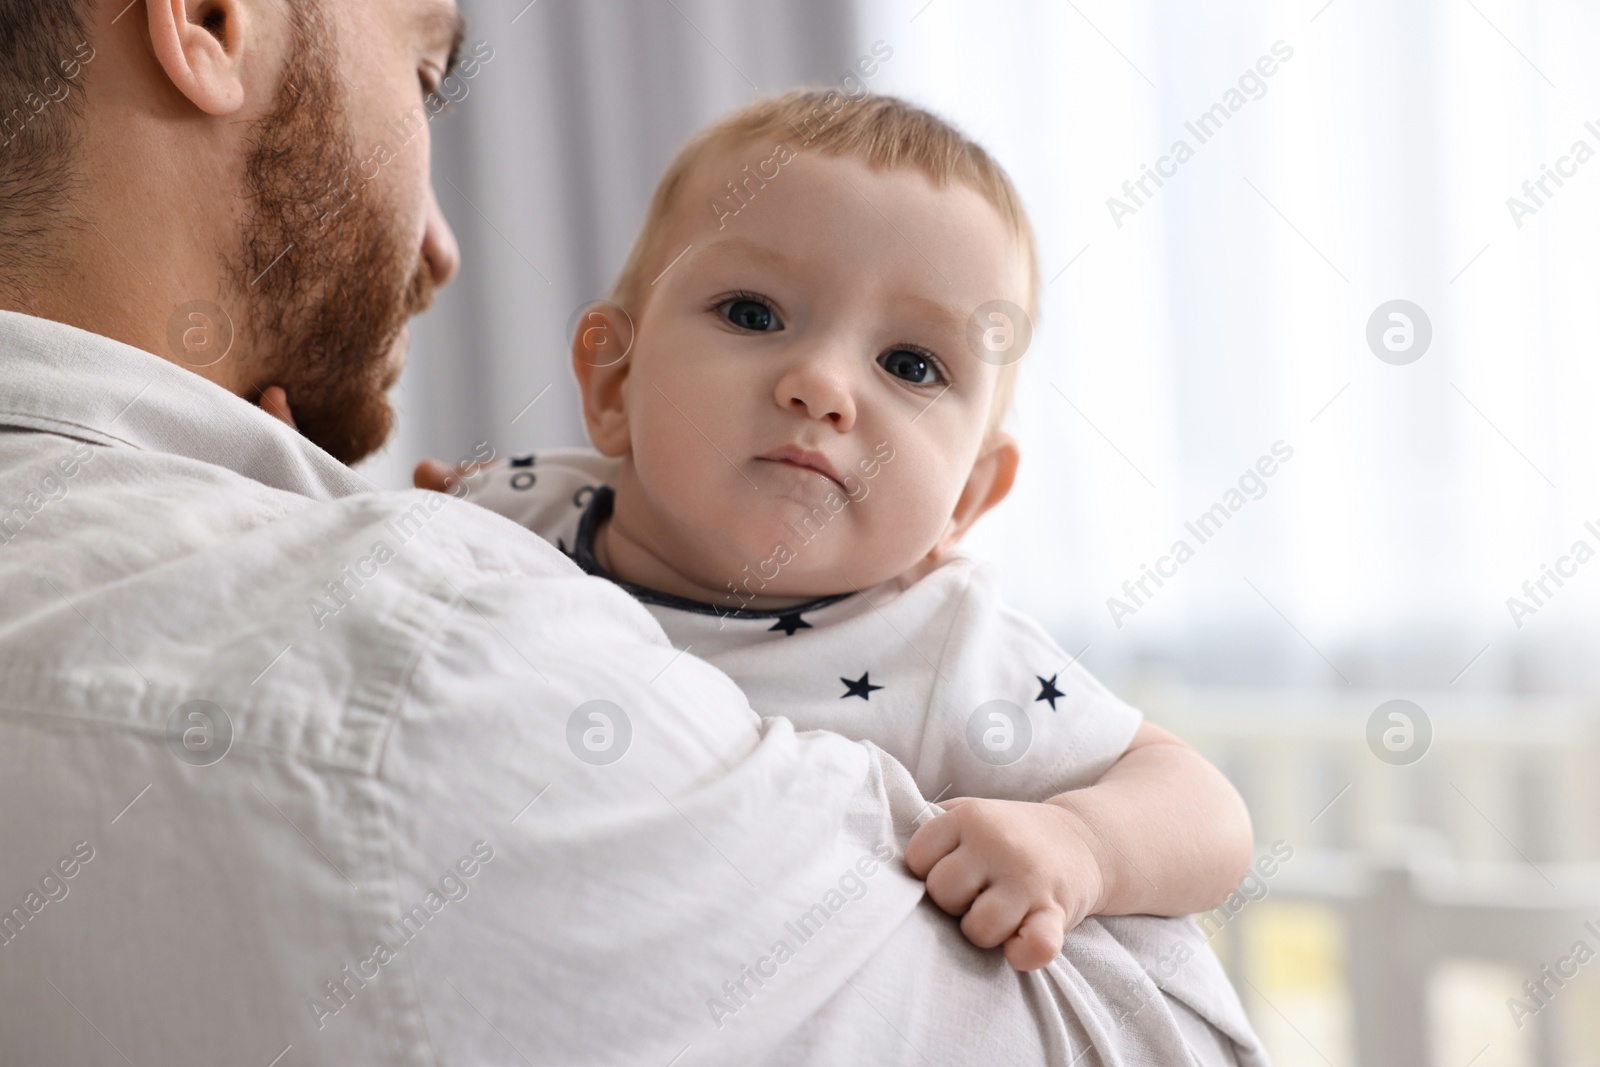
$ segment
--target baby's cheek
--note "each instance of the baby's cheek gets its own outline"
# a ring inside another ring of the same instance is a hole
[[[656,404],[632,422],[630,444],[634,463],[642,481],[657,494],[671,497],[701,499],[716,470],[714,464],[723,462],[706,439],[698,434],[685,416],[662,404]]]
[[[926,557],[941,537],[955,502],[944,503],[945,488],[937,480],[909,468],[894,472],[891,465],[867,485],[870,490],[859,506],[862,528],[863,551],[873,559],[877,570],[886,571],[884,579],[897,576]]]

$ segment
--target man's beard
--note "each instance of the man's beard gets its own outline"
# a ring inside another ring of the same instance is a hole
[[[344,463],[353,463],[378,449],[389,435],[394,418],[386,394],[400,373],[387,357],[409,317],[425,309],[432,300],[432,279],[412,239],[397,227],[399,214],[360,173],[344,101],[344,84],[326,51],[335,43],[318,2],[294,5],[295,37],[275,108],[257,124],[255,144],[246,166],[247,210],[241,254],[229,267],[245,308],[243,328],[257,359],[256,387],[282,386],[300,433]]]

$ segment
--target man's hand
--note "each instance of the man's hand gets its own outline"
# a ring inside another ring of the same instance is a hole
[[[297,427],[287,400],[287,395],[283,388],[276,386],[271,386],[262,391],[257,405],[265,412],[285,423],[292,429]]]
[[[430,458],[423,458],[413,470],[413,487],[465,497],[462,487],[473,479],[482,471],[494,465],[494,461],[483,462],[469,461],[452,465]]]
[[[1074,811],[1053,803],[1033,803],[963,797],[941,802],[946,811],[919,828],[906,847],[905,859],[911,871],[925,880],[929,896],[948,914],[962,916],[961,929],[970,942],[985,949],[1004,944],[1005,958],[1019,971],[1043,968],[1059,953],[1065,933],[1091,914],[1102,912],[1107,883],[1094,849],[1091,830]]]

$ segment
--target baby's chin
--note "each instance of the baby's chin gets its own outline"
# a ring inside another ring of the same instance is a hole
[[[765,610],[786,607],[826,597],[859,592],[909,573],[917,572],[923,561],[874,560],[866,553],[850,548],[843,531],[831,530],[818,535],[815,543],[806,543],[792,533],[787,538],[769,539],[761,551],[733,552],[733,558],[742,562],[727,569],[734,571],[733,580],[713,587],[720,589],[731,606]]]

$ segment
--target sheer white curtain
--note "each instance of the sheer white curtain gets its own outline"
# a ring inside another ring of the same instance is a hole
[[[1520,588],[1583,541],[1600,552],[1597,459],[1596,221],[1600,211],[1600,161],[1577,163],[1575,140],[1600,153],[1600,110],[1593,110],[1600,11],[1576,1],[1515,4],[1498,0],[1253,2],[1198,7],[1173,0],[973,3],[949,0],[862,0],[857,36],[896,44],[881,85],[948,115],[994,151],[1016,178],[1039,232],[1046,289],[1043,320],[1022,370],[1013,425],[1026,457],[1017,493],[977,531],[972,546],[1007,570],[1011,596],[1110,678],[1435,688],[1575,688],[1600,685],[1593,639],[1600,614],[1600,557],[1533,602]],[[1368,317],[1394,298],[1418,304],[1432,323],[1431,347],[1409,366],[1381,362],[1367,344]],[[1506,203],[1544,164],[1570,173],[1518,227]],[[1181,539],[1195,551],[1171,578],[1123,593]],[[1294,456],[1240,495],[1227,493],[1280,440]],[[1185,528],[1215,504],[1244,502],[1205,543]],[[1193,156],[1160,164],[1172,176],[1124,191],[1183,141]],[[1516,626],[1506,602],[1513,594],[1539,609]],[[1113,595],[1136,612],[1112,617]]]
[[[1600,152],[1596,64],[1600,11],[1578,0],[1324,0],[1196,6],[1176,0],[538,0],[464,3],[494,56],[455,113],[435,123],[439,196],[466,250],[461,278],[419,326],[395,444],[369,468],[383,482],[402,485],[417,454],[464,455],[483,438],[504,451],[581,441],[564,351],[568,316],[607,285],[626,251],[650,190],[673,149],[698,126],[761,91],[832,81],[876,40],[893,47],[871,89],[905,95],[950,117],[988,146],[1013,174],[1035,219],[1047,291],[1011,421],[1026,457],[1014,497],[978,527],[971,546],[1007,571],[1011,595],[1111,682],[1145,679],[1392,688],[1599,688],[1600,558],[1532,601],[1521,590],[1583,539],[1598,551],[1600,434],[1595,427],[1600,160],[1576,164],[1574,141]],[[1420,305],[1432,325],[1431,347],[1409,366],[1379,361],[1365,337],[1374,309],[1396,298]],[[1237,497],[1228,494],[1280,440],[1293,456]],[[1216,505],[1243,501],[1204,544],[1184,527]],[[1546,165],[1571,172],[1532,201],[1521,187]],[[1516,626],[1505,601],[1515,594],[1539,609]],[[1130,598],[1146,564],[1172,574]],[[1506,201],[1514,195],[1538,209],[1515,223]],[[1136,611],[1114,621],[1106,601],[1114,595]],[[1171,176],[1138,187],[1146,164]],[[1162,563],[1182,539],[1194,558]]]

